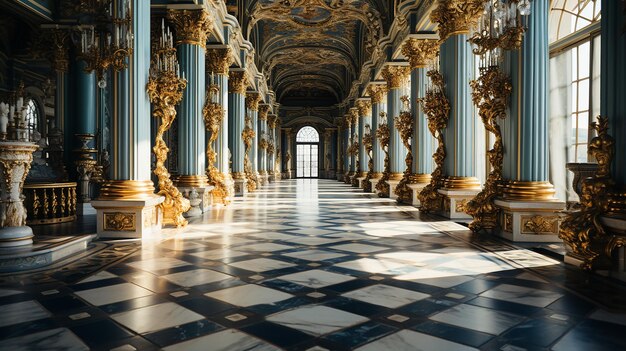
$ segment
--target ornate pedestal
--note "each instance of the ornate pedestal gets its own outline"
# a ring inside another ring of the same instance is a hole
[[[551,201],[513,201],[496,199],[495,203],[501,211],[500,217],[498,222],[500,227],[499,235],[509,240],[517,242],[561,242],[558,236],[561,217],[558,212],[564,210],[566,204],[557,200]]]
[[[396,188],[402,179],[403,174],[402,173],[398,173],[396,174],[392,174],[390,175],[390,179],[386,181],[389,187],[389,198],[395,200],[399,197],[398,196],[395,192]]]
[[[23,184],[29,170],[32,159],[32,154],[38,147],[36,144],[28,142],[6,141],[0,141],[0,247],[11,247],[32,244],[33,233],[31,228],[26,225],[27,213],[21,196]]]
[[[194,188],[188,187],[178,187],[179,191],[182,193],[185,198],[190,199],[190,194],[193,188],[195,189],[199,197],[200,201],[198,207],[201,212],[199,213],[201,214],[209,210],[212,203],[212,192],[215,187],[213,186],[207,186],[205,187],[198,187]],[[193,217],[195,212],[189,213],[189,211],[184,213],[184,217]]]
[[[425,187],[430,183],[428,182],[424,182],[426,183],[407,184],[407,186],[411,189],[412,193],[411,201],[411,205],[415,206],[419,206],[420,202],[418,196],[421,191]]]
[[[589,177],[592,177],[598,169],[598,163],[567,163],[566,168],[574,174],[574,178],[572,182],[573,188],[576,193],[580,198],[581,195],[583,179],[584,180]],[[580,203],[573,201],[568,201],[568,208],[575,208]]]
[[[234,195],[238,197],[244,196],[247,192],[246,179],[245,174],[233,174],[232,179],[233,177]],[[267,176],[266,174],[264,179],[263,176],[258,176],[257,179],[259,179],[259,183],[263,184],[267,184]]]
[[[443,211],[439,213],[449,219],[470,219],[473,218],[464,212],[465,205],[479,193],[481,189],[472,189],[460,190],[443,188],[438,190],[439,194],[443,195]]]
[[[357,177],[358,184],[358,188],[362,189],[364,185],[363,184],[363,183],[366,178],[366,176],[365,175]]]
[[[338,181],[344,182],[345,177],[344,173],[340,172],[337,172],[336,175],[337,182]]]
[[[380,191],[378,189],[377,190],[375,185],[381,180],[382,176],[382,174],[375,174],[370,180],[371,185],[372,183],[372,192],[378,195]]]

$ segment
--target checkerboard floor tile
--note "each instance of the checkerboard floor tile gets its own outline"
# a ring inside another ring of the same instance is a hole
[[[626,349],[623,333],[626,314],[599,306],[598,301],[586,300],[566,289],[568,272],[562,263],[492,237],[474,237],[463,225],[431,216],[418,221],[392,201],[371,196],[342,183],[323,180],[286,180],[265,186],[202,218],[190,218],[190,224],[172,239],[147,245],[132,255],[101,270],[65,282],[0,285],[0,349],[111,350],[427,350],[568,350],[577,349],[611,350]]]

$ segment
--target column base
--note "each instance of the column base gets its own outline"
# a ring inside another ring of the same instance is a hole
[[[412,191],[411,204],[413,206],[419,206],[420,202],[418,196],[421,191],[425,187],[430,183],[427,182],[425,183],[407,184],[407,185],[411,190]]]
[[[268,173],[265,171],[259,171],[257,174],[257,179],[258,181],[257,188],[268,184]]]
[[[196,188],[182,187],[178,187],[179,191],[183,194],[184,197],[190,200],[190,194],[193,188],[198,194],[200,200],[201,200],[197,207],[192,205],[191,209],[183,214],[186,217],[191,217],[198,216],[205,212],[209,211],[212,204],[213,197],[212,192],[215,187],[210,185],[204,187]]]
[[[390,179],[386,181],[386,183],[389,187],[389,198],[395,200],[399,197],[398,196],[395,192],[396,189],[402,178],[402,174],[400,174],[400,178],[398,179],[397,175],[393,174],[392,174]]]
[[[327,172],[327,177],[325,178],[330,179],[334,179],[336,178],[336,174],[334,170],[330,170],[328,171]]]
[[[0,228],[0,248],[19,247],[33,244],[33,239],[34,235],[31,227],[27,226],[16,226],[10,227]]]
[[[95,215],[96,211],[93,207],[90,202],[86,203],[77,203],[76,206],[76,214],[80,216],[91,215]]]
[[[345,178],[345,174],[342,172],[340,171],[336,173],[336,179],[339,181],[343,182]]]
[[[358,188],[362,189],[364,185],[365,184],[363,184],[366,178],[366,176],[361,176],[356,178],[358,182]]]
[[[141,199],[126,200],[122,199],[102,200],[92,200],[92,206],[97,210],[97,232],[100,238],[142,238],[147,236],[159,234],[162,228],[163,220],[163,214],[159,205],[165,200],[163,196],[155,195]]]
[[[557,200],[549,201],[520,201],[496,199],[494,204],[502,210],[498,220],[500,228],[498,235],[514,242],[561,242],[558,236],[560,225],[562,219],[558,212],[565,210],[565,203]]]
[[[464,206],[480,192],[480,189],[471,190],[473,189],[439,189],[438,191],[443,197],[443,211],[439,213],[448,219],[471,219],[472,217],[464,212]]]
[[[374,193],[377,195],[381,192],[377,189],[376,188],[376,184],[380,181],[382,177],[382,173],[376,173],[370,180],[372,193]]]
[[[247,185],[246,187],[247,180],[244,174],[232,174],[232,178],[234,190],[234,196],[237,197],[241,197],[247,194]],[[259,179],[259,177],[256,178]]]
[[[276,177],[274,173],[270,173],[268,176],[268,182],[274,182],[276,181]]]

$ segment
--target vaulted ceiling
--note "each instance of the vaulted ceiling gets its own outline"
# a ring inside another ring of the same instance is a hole
[[[257,54],[257,64],[269,78],[269,83],[276,94],[277,101],[285,106],[331,106],[340,102],[349,94],[352,83],[359,75],[362,64],[368,60],[377,41],[383,34],[391,19],[390,10],[393,11],[394,0],[231,0],[228,8],[237,10],[244,32],[255,47]]]

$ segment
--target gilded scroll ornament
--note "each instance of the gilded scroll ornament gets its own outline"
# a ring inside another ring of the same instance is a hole
[[[206,172],[210,183],[215,187],[212,191],[213,198],[216,203],[221,203],[228,206],[232,194],[230,194],[226,182],[225,175],[216,167],[217,157],[217,153],[213,147],[219,136],[223,120],[224,112],[223,108],[217,99],[220,90],[218,84],[210,84],[208,89],[207,98],[203,110],[203,118],[206,130],[210,132],[210,136],[206,146],[207,164]]]
[[[396,66],[388,65],[390,66],[385,66],[381,72],[382,77],[387,81],[387,85],[388,89],[396,89],[401,87],[407,80],[410,73],[410,67],[406,66]]]
[[[512,85],[508,76],[500,71],[497,65],[481,69],[479,78],[470,82],[472,89],[472,99],[478,110],[479,115],[487,132],[493,134],[495,139],[492,149],[487,152],[491,168],[483,189],[466,206],[465,212],[474,218],[468,227],[473,231],[490,230],[497,228],[498,224],[499,211],[493,200],[499,195],[499,186],[502,180],[502,175],[504,152],[502,135],[498,120],[506,117],[509,99],[512,89]]]
[[[207,48],[205,56],[206,56],[205,65],[206,71],[207,73],[223,75],[228,75],[229,72],[229,68],[234,61],[231,49],[228,47],[226,48]]]
[[[376,190],[378,190],[378,197],[389,197],[390,188],[387,182],[390,178],[391,173],[390,168],[389,152],[388,147],[390,139],[390,130],[387,123],[387,114],[384,112],[380,112],[380,116],[378,128],[376,132],[376,136],[385,154],[384,163],[384,170],[382,176],[375,186]]]
[[[426,212],[442,211],[443,201],[443,196],[437,191],[443,187],[444,180],[443,173],[444,163],[446,156],[443,134],[448,122],[450,107],[449,102],[444,92],[444,80],[442,74],[436,70],[430,70],[427,74],[431,81],[432,88],[428,90],[423,98],[418,99],[424,113],[427,117],[429,131],[438,142],[438,146],[433,156],[435,164],[435,168],[431,175],[430,183],[422,189],[418,196],[420,203],[419,211]]]
[[[228,89],[230,93],[245,94],[247,89],[248,81],[247,76],[245,71],[233,71],[229,71]]]
[[[602,217],[610,214],[610,201],[615,188],[615,183],[611,176],[610,168],[615,152],[615,139],[608,134],[609,123],[607,117],[599,116],[597,122],[592,123],[592,128],[597,131],[597,136],[590,141],[587,153],[598,161],[598,168],[593,177],[584,179],[580,198],[581,210],[569,212],[560,227],[559,236],[568,245],[572,252],[567,254],[580,260],[582,269],[590,270],[611,268],[613,250],[626,245],[626,237],[612,234],[602,222]]]
[[[176,45],[185,44],[197,45],[202,47],[206,47],[207,37],[214,19],[204,10],[180,10],[170,9],[167,14],[168,20],[175,26],[176,34]]]
[[[164,214],[164,221],[171,220],[171,223],[178,227],[184,226],[188,223],[181,214],[190,209],[189,200],[185,199],[181,193],[174,185],[165,164],[169,150],[163,138],[164,133],[170,128],[176,116],[175,106],[182,100],[182,96],[187,83],[185,79],[180,77],[174,69],[177,65],[175,56],[177,52],[173,48],[162,47],[156,53],[159,60],[154,60],[151,65],[151,72],[146,88],[149,99],[153,106],[153,116],[160,121],[156,135],[153,149],[156,159],[156,165],[154,171],[158,178],[159,194],[166,197],[162,205]],[[171,63],[166,68],[164,61]],[[110,220],[114,223],[121,223],[117,220]]]
[[[371,187],[372,185],[370,180],[373,178],[373,160],[372,156],[373,146],[373,138],[371,132],[371,128],[369,124],[365,124],[365,132],[363,137],[363,141],[368,159],[368,171],[363,182],[362,181],[363,190],[366,192],[371,192]]]
[[[413,131],[413,117],[410,111],[410,106],[409,97],[405,95],[401,97],[403,104],[403,108],[399,116],[394,119],[395,126],[399,133],[404,146],[407,150],[407,154],[405,158],[406,169],[405,170],[402,178],[393,192],[398,196],[398,201],[411,203],[412,199],[412,190],[408,186],[411,182],[413,157],[411,147],[411,143]]]
[[[110,213],[104,212],[103,217],[104,215],[103,228],[106,231],[136,231],[136,219],[134,213],[126,213],[118,212]]]
[[[247,190],[250,192],[256,190],[258,181],[256,172],[253,171],[249,155],[251,149],[252,143],[256,134],[252,127],[252,120],[250,116],[246,114],[245,121],[245,127],[242,132],[242,137],[244,144],[245,149],[244,154],[244,170],[246,177],[247,183],[246,181]]]
[[[371,101],[372,104],[381,103],[386,95],[387,93],[387,89],[386,85],[381,84],[377,84],[375,85],[370,85],[367,87],[367,91],[368,95],[371,97],[372,103]],[[373,117],[376,118],[376,116]]]
[[[440,44],[438,40],[432,39],[419,39],[411,38],[402,46],[402,53],[408,60],[412,69],[427,67],[439,53]]]

